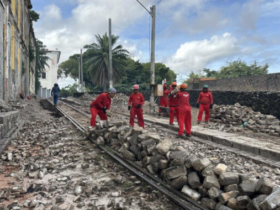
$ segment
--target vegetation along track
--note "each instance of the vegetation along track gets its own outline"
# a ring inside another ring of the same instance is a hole
[[[201,209],[206,210],[206,209],[193,200],[188,197],[182,193],[177,191],[166,184],[161,180],[155,177],[141,168],[131,161],[125,160],[115,151],[106,146],[97,145],[102,150],[114,160],[136,175],[138,177],[150,185],[155,189],[160,191],[170,199],[182,209],[191,210],[197,210]],[[89,115],[86,113],[70,105],[63,102],[61,102],[57,108],[59,112],[71,121],[80,131],[85,133],[89,124]],[[48,100],[45,100],[44,104],[48,103],[52,105],[52,102]],[[92,139],[89,139],[94,143],[96,142]]]

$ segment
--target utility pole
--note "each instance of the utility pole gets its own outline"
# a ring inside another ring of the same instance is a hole
[[[79,84],[79,91],[81,91],[81,78],[80,65],[80,60],[76,55],[76,58],[78,62],[78,72],[79,78],[78,76]]]
[[[156,7],[154,4],[151,8],[152,23],[151,40],[151,65],[150,69],[151,85],[150,101],[151,105],[151,112],[153,111],[154,103],[154,86],[153,86],[155,83],[155,32],[156,14]]]
[[[112,59],[112,31],[111,18],[109,18],[109,87],[112,88],[113,88],[113,74]]]
[[[150,68],[150,84],[151,82],[150,91],[150,102],[151,108],[150,106],[150,111],[153,112],[154,104],[154,93],[155,75],[155,35],[156,17],[156,6],[154,5],[150,8],[150,12],[139,0],[136,1],[151,15],[152,19],[152,23],[151,38],[151,47]]]
[[[83,75],[83,53],[81,48],[80,52],[81,50],[80,61],[80,66],[81,74],[80,72],[81,76],[81,92],[84,92],[84,88]]]

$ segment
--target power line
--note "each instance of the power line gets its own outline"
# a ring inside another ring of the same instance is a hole
[[[160,0],[156,3],[156,5],[160,3],[162,1]]]

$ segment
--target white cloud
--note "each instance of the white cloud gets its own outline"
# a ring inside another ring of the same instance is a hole
[[[167,64],[177,73],[185,75],[189,74],[192,71],[197,72],[202,69],[208,64],[215,61],[239,54],[243,54],[246,49],[242,49],[239,47],[238,40],[233,36],[229,33],[226,33],[221,36],[214,36],[209,40],[193,41],[184,43],[180,47],[172,57],[168,60]]]
[[[61,20],[61,13],[60,8],[53,4],[51,5],[49,5],[44,8],[43,15],[49,18],[50,19]]]

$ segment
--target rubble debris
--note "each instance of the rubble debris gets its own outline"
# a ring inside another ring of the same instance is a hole
[[[216,129],[221,131],[230,132],[239,132],[244,130],[248,130],[252,131],[256,133],[265,133],[274,136],[280,136],[280,121],[275,116],[262,114],[259,112],[254,112],[251,107],[242,106],[237,103],[234,105],[215,105],[211,113],[211,122],[215,122],[208,127],[211,129]]]
[[[273,205],[274,199],[270,198],[273,186],[271,180],[265,177],[251,176],[241,175],[231,171],[232,168],[225,164],[213,161],[203,156],[201,157],[191,154],[192,153],[180,146],[175,145],[164,137],[160,138],[157,133],[144,130],[140,130],[136,127],[134,128],[135,132],[131,132],[131,128],[126,127],[123,131],[117,134],[119,139],[112,144],[112,136],[114,131],[110,131],[107,135],[100,133],[99,136],[104,137],[107,144],[117,150],[121,148],[127,148],[122,150],[122,154],[124,158],[131,161],[135,161],[152,174],[157,175],[164,181],[172,187],[180,191],[196,201],[201,201],[203,205],[211,209],[244,209],[248,206],[257,206],[260,208],[261,200],[253,200],[255,197],[267,194],[269,199],[261,201],[263,206]],[[114,130],[118,130],[119,125],[113,124],[118,128]]]

